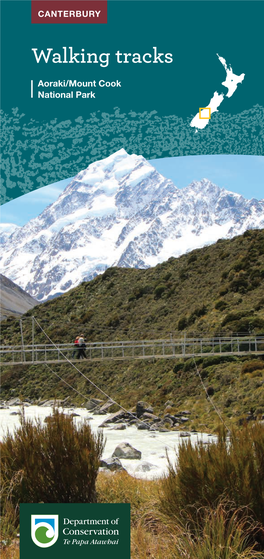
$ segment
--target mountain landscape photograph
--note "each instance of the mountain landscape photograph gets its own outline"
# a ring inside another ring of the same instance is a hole
[[[264,199],[250,196],[254,181],[247,186],[248,196],[239,193],[230,178],[230,188],[222,186],[224,180],[195,175],[188,184],[177,187],[177,181],[157,169],[158,165],[122,149],[105,159],[93,163],[63,184],[56,197],[25,223],[2,220],[0,241],[1,305],[1,409],[4,420],[23,409],[20,431],[3,439],[4,488],[12,485],[12,495],[2,490],[4,516],[4,539],[14,544],[18,521],[16,508],[17,502],[51,502],[50,487],[64,487],[57,502],[68,502],[69,475],[78,470],[79,478],[88,479],[85,487],[76,482],[75,502],[127,502],[131,505],[131,550],[133,559],[161,558],[224,559],[263,557],[264,493],[263,477],[264,365]],[[96,420],[96,432],[86,433],[86,440],[97,449],[86,472],[87,458],[79,458],[81,429],[75,421],[86,414],[92,426]],[[40,479],[23,458],[27,446],[34,447],[33,460],[36,465],[42,455],[46,478]],[[35,428],[24,412],[45,407],[52,413]],[[102,436],[111,439],[121,441],[110,458],[104,454]],[[84,338],[86,346],[82,360],[73,344],[77,335]],[[7,545],[5,559],[18,558],[16,546],[10,556]],[[148,355],[144,345],[162,348]],[[163,444],[164,451],[155,451],[155,438]],[[18,472],[23,472],[23,481],[14,482]],[[126,343],[132,346],[132,354],[125,354]],[[69,464],[64,477],[62,460]],[[137,470],[130,465],[137,460],[140,466]],[[228,542],[229,554],[221,555]],[[164,346],[174,348],[164,355]],[[58,448],[54,456],[48,448]],[[110,349],[103,354],[103,343]],[[119,347],[117,358],[112,347]],[[164,470],[157,470],[162,459]],[[167,461],[169,451],[176,454]],[[259,182],[259,167],[255,177]]]
[[[71,180],[55,202],[49,205],[36,217],[21,227],[10,224],[2,225],[2,240],[0,246],[0,271],[40,302],[63,293],[85,281],[89,281],[112,266],[145,269],[186,253],[195,248],[201,248],[222,238],[230,239],[250,229],[264,228],[264,200],[248,199],[237,193],[229,191],[216,185],[209,179],[194,180],[184,188],[177,188],[172,180],[166,178],[141,156],[128,154],[123,148],[106,159],[93,163]]]

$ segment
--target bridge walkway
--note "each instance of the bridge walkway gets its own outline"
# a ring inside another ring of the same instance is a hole
[[[141,359],[177,359],[195,357],[207,357],[215,355],[227,356],[232,355],[240,356],[249,354],[264,355],[264,336],[252,336],[213,337],[168,339],[148,340],[134,340],[99,342],[91,342],[86,344],[86,361],[122,360]],[[0,366],[25,365],[53,363],[77,362],[84,361],[76,358],[73,344],[34,344],[27,345],[0,346]]]

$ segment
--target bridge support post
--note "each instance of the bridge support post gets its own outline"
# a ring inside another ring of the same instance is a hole
[[[34,330],[35,323],[34,316],[32,316],[32,362],[34,362],[34,338],[35,330],[34,332],[35,328]]]
[[[24,361],[26,360],[25,357],[24,340],[23,335],[23,328],[22,319],[19,320],[20,325],[21,337],[21,343],[22,347],[21,360]]]

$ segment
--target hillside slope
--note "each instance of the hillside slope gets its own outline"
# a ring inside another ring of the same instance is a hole
[[[0,274],[0,320],[3,320],[10,316],[18,317],[32,308],[37,304],[37,301],[17,285],[13,282],[4,276],[5,275]]]
[[[249,229],[261,229],[264,225],[264,200],[247,200],[240,195],[219,187],[208,180],[195,181],[181,190],[171,181],[156,171],[154,167],[141,156],[129,155],[122,149],[107,158],[92,164],[86,169],[77,174],[55,202],[50,205],[37,217],[15,231],[0,248],[0,270],[38,300],[43,301],[66,292],[71,288],[77,287],[81,282],[90,280],[112,266],[147,269],[165,261],[170,257],[178,257],[192,249],[211,244],[221,238],[231,238]]]
[[[242,332],[264,333],[264,231],[246,231],[242,236],[194,251],[177,259],[172,258],[152,269],[143,270],[111,268],[90,282],[86,282],[58,298],[38,306],[27,314],[23,324],[25,344],[31,342],[31,314],[35,315],[41,325],[54,342],[72,342],[76,334],[83,333],[88,341],[127,339],[152,339],[195,334],[199,335]],[[202,424],[212,427],[217,421],[217,417],[204,393],[197,375],[193,360],[169,360],[165,361],[83,362],[79,364],[80,369],[112,397],[125,406],[134,406],[138,400],[147,399],[154,405],[156,411],[162,412],[167,401],[171,399],[174,409],[180,410],[189,409],[192,414],[192,426],[198,428]],[[249,412],[264,414],[264,358],[209,356],[196,361],[207,387],[212,387],[213,400],[228,420],[235,421]],[[74,393],[44,366],[34,366],[27,368],[19,366],[3,370],[2,387],[3,397],[13,394],[27,396],[33,399],[70,396],[74,401]],[[84,395],[101,396],[68,364],[53,367],[54,370]],[[18,344],[20,336],[18,322],[10,319],[2,323],[3,339],[12,339]],[[44,333],[35,329],[35,342],[46,342]],[[76,401],[82,401],[78,395]]]

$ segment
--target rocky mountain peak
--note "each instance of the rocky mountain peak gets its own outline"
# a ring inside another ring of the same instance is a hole
[[[0,248],[0,270],[29,293],[40,301],[64,292],[85,280],[91,279],[111,265],[147,268],[174,256],[178,256],[188,251],[214,242],[220,238],[229,238],[241,233],[247,229],[264,227],[264,201],[247,200],[214,184],[207,178],[197,181],[182,189],[177,188],[171,180],[165,178],[144,158],[121,149],[107,158],[93,163],[78,173],[53,204],[49,205],[39,216],[14,232]]]

